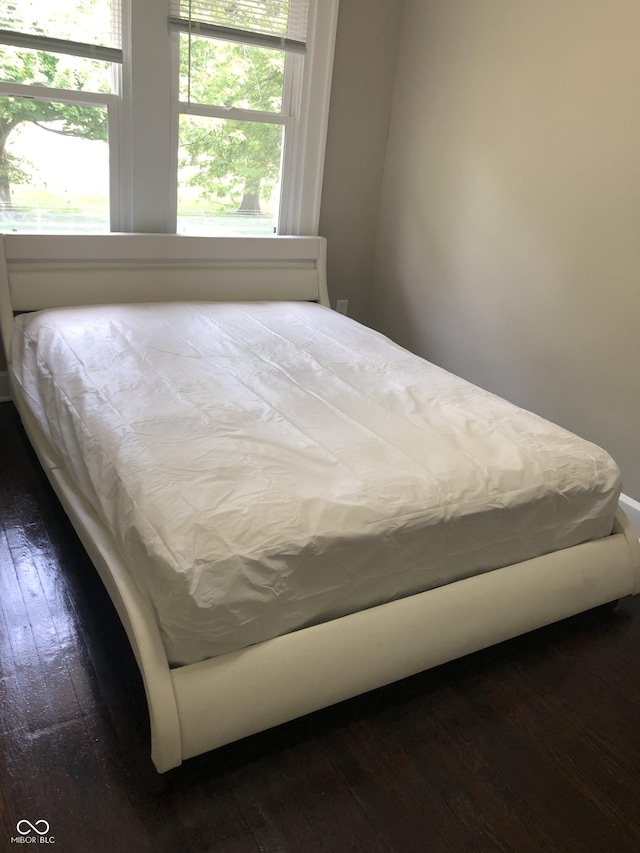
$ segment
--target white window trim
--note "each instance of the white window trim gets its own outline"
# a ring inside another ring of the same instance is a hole
[[[339,0],[311,0],[309,12],[306,66],[299,102],[302,106],[294,139],[292,140],[294,169],[290,186],[286,187],[287,196],[283,198],[280,228],[280,233],[294,235],[309,235],[314,236],[318,234],[331,85]]]

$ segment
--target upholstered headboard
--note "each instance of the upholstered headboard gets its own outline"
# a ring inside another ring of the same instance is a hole
[[[128,302],[285,300],[315,301],[328,306],[326,275],[326,242],[323,238],[278,236],[262,238],[226,237],[197,237],[162,234],[107,234],[103,235],[4,235],[0,257],[0,318],[5,350],[9,362],[12,324],[15,312],[55,307]]]

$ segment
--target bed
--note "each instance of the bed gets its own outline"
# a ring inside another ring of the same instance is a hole
[[[183,760],[334,703],[640,590],[640,551],[636,534],[619,506],[620,472],[606,452],[406,352],[380,335],[330,310],[327,292],[324,239],[311,237],[227,238],[113,234],[99,236],[5,235],[0,260],[0,320],[15,404],[40,461],[115,604],[142,674],[150,715],[152,760],[160,773],[179,765]]]

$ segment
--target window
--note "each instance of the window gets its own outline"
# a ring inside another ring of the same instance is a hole
[[[55,0],[11,0],[0,9],[0,231],[102,231],[111,230],[221,234],[316,233],[337,0]]]
[[[53,4],[45,0],[16,0],[4,3],[0,11],[0,85],[0,231],[101,231],[118,224],[116,205],[118,198],[118,163],[109,153],[118,151],[113,142],[118,136],[120,73],[122,60],[119,7],[95,0]]]

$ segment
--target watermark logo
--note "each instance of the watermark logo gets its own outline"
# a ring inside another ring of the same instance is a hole
[[[20,820],[16,826],[16,831],[22,835],[26,835],[30,832],[34,832],[41,836],[45,835],[49,832],[50,826],[46,820],[40,820],[33,824],[26,820]]]
[[[25,819],[20,819],[16,825],[17,836],[10,839],[12,844],[51,844],[55,843],[55,837],[50,835],[49,836],[50,826],[49,822],[43,819],[37,820],[33,823]]]

